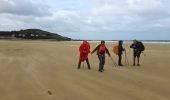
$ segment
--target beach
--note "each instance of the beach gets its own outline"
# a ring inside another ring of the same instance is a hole
[[[81,69],[77,69],[79,54],[78,48],[81,43],[79,42],[66,42],[44,41],[10,41],[0,40],[0,96],[1,100],[170,100],[170,67],[170,44],[148,44],[150,43],[145,44],[146,49],[145,51],[146,57],[141,53],[141,66],[132,66],[133,62],[133,54],[132,49],[129,48],[130,44],[125,42],[124,47],[126,48],[129,65],[125,64],[124,54],[122,62],[125,66],[121,67],[116,67],[108,56],[106,56],[105,71],[103,72],[98,72],[98,64],[99,62],[96,54],[89,55],[89,59],[91,66],[91,70],[88,70],[86,63],[82,64]],[[106,43],[108,48],[114,61],[117,62],[117,56],[113,52],[113,43]],[[91,50],[93,49],[96,43],[91,43]]]

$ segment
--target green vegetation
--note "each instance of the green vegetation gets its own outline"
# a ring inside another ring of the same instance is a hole
[[[14,39],[12,38],[19,39],[29,39],[33,40],[42,39],[51,39],[59,41],[67,41],[71,40],[71,38],[65,37],[62,36],[54,33],[52,33],[38,29],[25,29],[27,30],[14,31],[8,32],[10,31],[0,31],[0,38],[7,39]]]

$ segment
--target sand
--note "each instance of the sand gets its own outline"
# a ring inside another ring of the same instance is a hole
[[[146,56],[141,55],[141,67],[132,67],[132,51],[129,47],[130,44],[125,44],[128,60],[130,65],[122,67],[115,67],[107,55],[106,58],[105,71],[102,73],[98,72],[98,59],[96,54],[90,55],[89,58],[92,69],[88,71],[86,63],[78,71],[77,66],[79,56],[78,49],[80,42],[58,42],[36,41],[0,41],[0,100],[170,100],[170,48],[170,44],[146,44]],[[112,43],[107,43],[107,47],[108,47],[112,55],[113,59],[117,62],[117,56],[114,55],[112,51]],[[93,42],[92,46],[96,45]],[[123,64],[125,61],[123,57]]]

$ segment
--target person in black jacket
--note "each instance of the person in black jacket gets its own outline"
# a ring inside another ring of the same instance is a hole
[[[123,45],[123,41],[121,40],[119,40],[118,45],[118,64],[119,66],[123,66],[122,62],[121,64],[122,58],[123,51],[125,51],[125,50],[122,45]]]
[[[130,47],[131,48],[133,48],[133,58],[134,56],[133,62],[133,66],[135,66],[136,64],[135,62],[137,56],[137,65],[138,66],[140,66],[140,62],[139,64],[140,60],[140,56],[142,51],[144,51],[144,47],[142,43],[142,42],[135,40],[133,40],[133,42]]]

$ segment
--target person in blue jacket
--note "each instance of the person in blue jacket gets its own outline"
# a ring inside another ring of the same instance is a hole
[[[125,52],[125,50],[122,45],[123,45],[123,41],[121,40],[119,40],[118,45],[118,64],[119,66],[123,66],[122,61],[121,63],[122,60],[122,56],[124,50]]]

